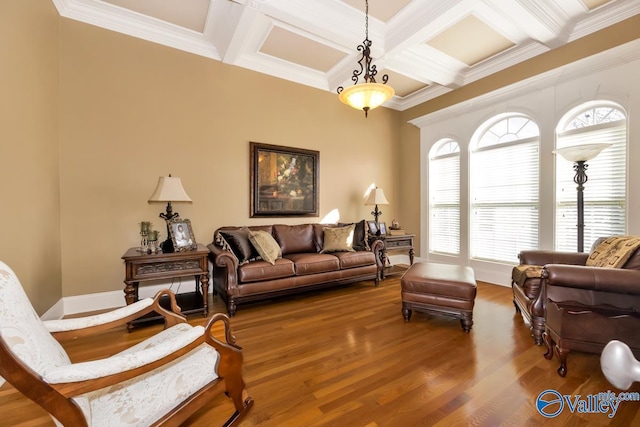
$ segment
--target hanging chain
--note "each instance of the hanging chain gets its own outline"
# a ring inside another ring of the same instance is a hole
[[[369,40],[368,39],[368,0],[365,0],[365,39]]]

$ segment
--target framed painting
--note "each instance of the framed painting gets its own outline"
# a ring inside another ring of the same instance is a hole
[[[250,217],[297,217],[318,216],[319,153],[318,151],[250,142],[250,180],[251,184],[250,197]]]

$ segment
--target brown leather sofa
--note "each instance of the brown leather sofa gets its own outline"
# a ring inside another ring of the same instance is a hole
[[[213,293],[221,296],[226,303],[229,316],[234,316],[239,304],[255,301],[264,300],[283,295],[365,280],[373,280],[378,287],[382,268],[382,254],[384,245],[382,241],[376,240],[370,246],[366,241],[365,220],[355,223],[353,252],[341,252],[321,253],[324,246],[324,228],[333,226],[327,224],[273,225],[266,225],[243,227],[220,227],[215,231],[213,242],[208,245],[210,252],[209,257],[213,267]],[[281,249],[282,256],[272,264],[256,257],[241,261],[231,248],[226,247],[221,236],[229,232],[238,234],[247,229],[253,231],[262,230],[272,235]]]
[[[521,265],[514,268],[512,276],[512,286],[516,311],[521,312],[523,316],[530,324],[531,332],[537,345],[542,345],[546,319],[546,298],[541,291],[544,279],[539,275],[534,274],[529,278],[522,267],[529,266],[533,268],[538,267],[541,273],[545,271],[553,274],[550,285],[566,286],[570,288],[582,286],[586,289],[600,289],[597,287],[610,285],[615,287],[629,279],[636,280],[636,285],[640,290],[640,249],[637,249],[621,268],[589,267],[585,265],[590,254],[586,253],[560,252],[541,250],[520,251],[519,257]]]

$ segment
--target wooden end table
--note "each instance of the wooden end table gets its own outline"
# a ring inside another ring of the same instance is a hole
[[[370,239],[381,239],[384,243],[384,247],[382,257],[383,269],[381,273],[381,279],[392,276],[401,274],[405,272],[406,268],[394,266],[387,267],[386,265],[388,260],[387,252],[391,250],[397,250],[408,251],[410,261],[410,265],[413,265],[414,259],[414,252],[413,241],[415,236],[414,234],[394,235],[387,234],[382,236],[371,236]]]
[[[176,294],[176,299],[183,315],[203,312],[205,318],[208,314],[208,291],[209,281],[208,258],[209,250],[204,244],[198,244],[197,249],[189,251],[169,253],[147,254],[140,253],[136,248],[129,248],[122,257],[125,263],[125,301],[128,306],[139,299],[138,289],[140,284],[145,282],[195,276],[196,282],[196,288],[195,292]],[[128,325],[129,330],[133,329],[134,324],[158,319],[159,315],[137,319]]]

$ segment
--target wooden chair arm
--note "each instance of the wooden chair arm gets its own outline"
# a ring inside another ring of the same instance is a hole
[[[186,322],[186,318],[180,314],[181,310],[176,301],[175,295],[170,289],[164,289],[157,292],[153,299],[151,304],[144,300],[139,301],[131,305],[136,305],[139,303],[140,308],[133,312],[126,306],[108,313],[89,316],[82,318],[64,319],[53,321],[45,321],[44,324],[58,341],[63,341],[73,339],[90,335],[124,325],[151,312],[155,312],[164,317],[164,323],[165,329],[180,323]],[[160,297],[166,296],[169,298],[172,311],[167,310],[160,305]],[[83,323],[87,325],[82,328]],[[122,314],[118,316],[118,311]]]

